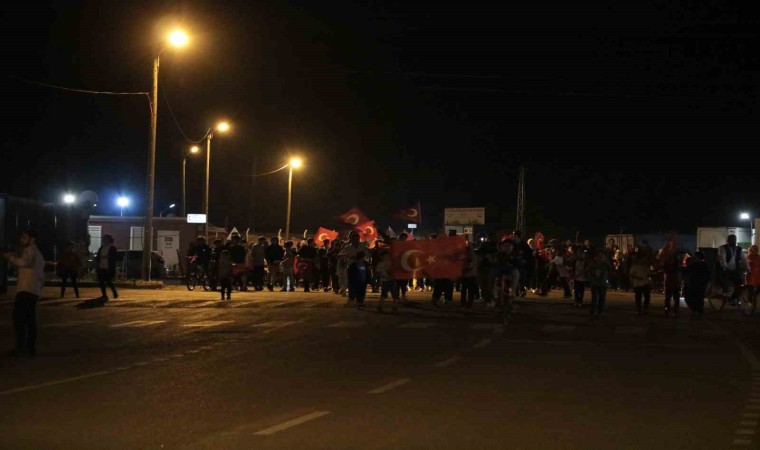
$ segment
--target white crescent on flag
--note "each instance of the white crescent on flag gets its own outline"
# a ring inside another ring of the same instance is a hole
[[[418,213],[416,209],[408,209],[407,212],[407,216],[411,218],[414,218],[418,216]]]
[[[328,238],[327,234],[325,233],[321,233],[318,237],[318,241],[321,242]]]
[[[409,264],[409,259],[413,254],[418,253],[424,253],[420,250],[412,249],[413,250],[408,250],[402,254],[401,259],[400,257],[400,262],[402,269],[408,272],[414,272],[419,270],[423,267],[416,268],[418,267],[412,268]]]
[[[359,221],[359,216],[356,214],[352,214],[346,217],[346,222],[353,225],[357,225]]]

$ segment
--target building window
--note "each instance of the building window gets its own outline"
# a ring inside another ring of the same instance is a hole
[[[143,239],[144,227],[130,227],[130,250],[143,250]]]
[[[101,245],[102,241],[102,226],[88,226],[88,231],[90,238],[89,252],[93,253],[97,252]]]

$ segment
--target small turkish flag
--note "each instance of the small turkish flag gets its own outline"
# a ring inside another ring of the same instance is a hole
[[[443,278],[454,279],[462,276],[467,255],[467,244],[464,236],[456,236],[425,240],[391,241],[392,272],[395,279],[409,279],[422,277],[429,278]]]
[[[328,240],[331,242],[337,239],[339,235],[339,233],[335,231],[320,227],[317,231],[315,235],[315,244],[319,247],[323,247],[323,241]]]
[[[364,242],[368,242],[378,238],[379,235],[374,223],[374,221],[369,221],[363,224],[355,227],[355,228],[360,234],[360,240]]]
[[[544,236],[541,232],[537,232],[534,237],[534,247],[539,250],[543,250],[545,246],[545,238]]]
[[[340,222],[354,226],[365,223],[371,220],[359,209],[354,207],[350,209],[346,212],[336,218],[340,221]]]
[[[395,214],[394,217],[406,220],[412,222],[417,223],[421,223],[421,211],[420,202],[417,202],[417,204],[411,207],[403,209]]]

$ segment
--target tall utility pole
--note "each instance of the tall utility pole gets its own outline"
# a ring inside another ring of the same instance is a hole
[[[158,101],[158,82],[160,53],[154,58],[153,71],[153,86],[151,98],[151,109],[150,142],[147,165],[146,189],[147,193],[143,233],[143,251],[142,270],[141,274],[143,280],[150,280],[153,230],[154,196],[154,187],[156,148],[157,113]]]
[[[255,214],[254,210],[255,206],[255,195],[257,167],[257,156],[255,154],[253,158],[250,199],[248,218],[248,224],[251,230],[255,232]]]
[[[519,170],[518,183],[516,207],[516,222],[515,229],[520,230],[524,237],[526,232],[525,227],[525,166],[520,166]]]

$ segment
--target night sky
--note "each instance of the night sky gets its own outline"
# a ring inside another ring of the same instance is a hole
[[[657,232],[671,229],[693,234],[697,226],[740,225],[739,211],[749,210],[760,216],[758,129],[758,19],[751,2],[471,1],[130,1],[6,2],[2,8],[2,40],[5,78],[2,83],[2,164],[0,168],[0,192],[57,202],[64,191],[96,190],[101,199],[95,214],[119,214],[114,198],[121,193],[135,200],[128,213],[142,216],[149,128],[149,108],[145,96],[100,96],[69,93],[22,83],[11,76],[77,88],[110,91],[149,91],[153,54],[172,23],[183,23],[193,39],[183,51],[168,50],[162,55],[157,156],[156,212],[180,200],[181,154],[188,145],[176,123],[194,140],[221,117],[233,123],[233,133],[215,138],[212,151],[211,222],[247,228],[254,157],[261,173],[283,166],[292,152],[305,158],[305,168],[294,176],[293,231],[336,225],[333,217],[356,205],[384,227],[393,212],[421,200],[425,226],[440,226],[445,206],[487,206],[489,226],[513,227],[518,165],[527,165],[527,229],[565,237],[620,231]],[[254,213],[256,229],[284,228],[288,172],[257,178]],[[201,212],[204,158],[188,161],[188,212]]]

